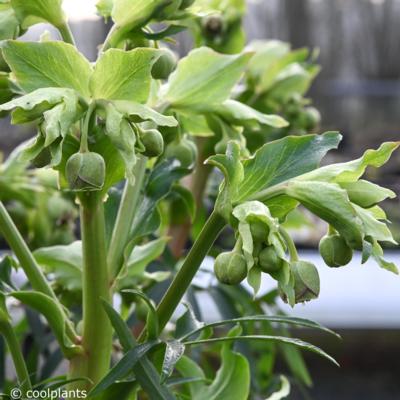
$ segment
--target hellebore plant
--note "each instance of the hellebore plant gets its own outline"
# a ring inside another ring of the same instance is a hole
[[[319,167],[323,157],[340,144],[339,133],[306,134],[318,124],[319,114],[302,98],[318,70],[305,50],[293,52],[282,42],[255,43],[244,49],[242,22],[244,2],[165,0],[100,0],[98,11],[115,22],[94,64],[77,51],[59,0],[4,0],[0,2],[1,75],[2,85],[0,113],[11,116],[13,124],[35,123],[38,135],[12,154],[20,162],[53,169],[57,173],[59,191],[74,195],[80,211],[80,242],[30,250],[4,205],[0,202],[0,232],[13,252],[1,261],[0,329],[12,357],[20,388],[24,393],[33,386],[8,309],[13,298],[44,316],[69,366],[68,377],[56,379],[56,384],[84,390],[93,398],[208,399],[248,399],[250,392],[250,368],[246,357],[233,349],[233,342],[263,342],[307,349],[335,361],[316,346],[274,332],[276,325],[294,325],[330,331],[311,321],[261,312],[206,324],[198,321],[190,305],[176,321],[173,317],[210,250],[215,252],[215,277],[225,285],[237,285],[246,278],[257,296],[263,273],[276,281],[281,298],[292,306],[318,298],[320,288],[318,270],[311,262],[299,259],[295,245],[284,224],[288,215],[301,206],[328,223],[330,232],[320,242],[320,252],[328,267],[339,267],[350,262],[354,250],[361,251],[363,263],[372,257],[382,268],[397,273],[397,267],[383,258],[382,242],[395,243],[379,203],[395,194],[361,178],[368,166],[377,168],[386,163],[399,143],[386,143],[353,161]],[[191,346],[221,343],[221,366],[211,384]],[[186,28],[193,33],[197,47],[180,60],[160,43]],[[38,43],[14,40],[33,24],[46,21],[58,29],[63,41],[54,41],[45,36]],[[214,203],[203,221],[199,212],[207,181],[220,183]],[[214,244],[226,226],[234,232],[232,250],[216,254]],[[29,283],[18,290],[10,279],[11,268],[23,269]],[[171,282],[156,306],[148,290],[171,277]],[[182,254],[190,234],[195,240],[180,264],[176,262]],[[281,377],[280,396],[288,392],[288,379]],[[139,320],[133,328],[129,318],[132,304]],[[153,269],[161,255],[168,268]],[[234,325],[231,331],[215,334],[214,329]],[[261,327],[256,333],[248,334],[248,324]],[[152,23],[163,23],[163,29],[154,32]],[[113,298],[121,299],[121,308],[113,308]],[[178,208],[184,209],[183,218],[176,218]],[[197,220],[192,235],[190,217]],[[39,382],[39,387],[48,387],[49,382]],[[122,195],[117,188],[125,181]]]

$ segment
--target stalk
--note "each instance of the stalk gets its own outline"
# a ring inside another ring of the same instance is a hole
[[[135,182],[132,186],[127,179],[125,186],[112,236],[111,242],[108,252],[108,265],[110,273],[111,285],[119,273],[123,263],[124,251],[129,239],[129,235],[135,215],[141,192],[144,180],[146,168],[147,158],[139,155],[135,168]]]
[[[59,301],[53,290],[50,286],[28,247],[4,206],[2,202],[0,202],[0,231],[18,260],[26,275],[33,289],[50,297],[59,304]],[[65,314],[65,320],[67,327],[67,334],[72,341],[76,344],[77,338],[75,332],[71,323]]]
[[[213,211],[187,256],[182,266],[176,275],[167,291],[159,304],[157,308],[157,312],[160,331],[164,328],[176,309],[190,285],[202,262],[208,253],[213,244],[226,224],[224,218],[214,211]]]
[[[58,29],[62,38],[64,42],[71,44],[75,46],[75,41],[69,25],[66,21],[64,24],[59,26]]]
[[[95,384],[109,371],[112,345],[112,330],[111,325],[102,305],[102,299],[111,302],[111,298],[106,256],[105,224],[103,202],[101,194],[97,192],[87,192],[80,195],[81,209],[81,226],[84,264],[83,269],[83,331],[82,344],[86,357],[80,357],[71,364],[71,368],[82,373]],[[74,371],[70,371],[70,375],[74,375]]]
[[[25,396],[26,392],[32,388],[30,379],[23,354],[22,354],[19,343],[12,326],[9,322],[3,321],[0,324],[0,332],[3,336],[10,352],[16,372],[18,383],[20,386],[19,388]]]

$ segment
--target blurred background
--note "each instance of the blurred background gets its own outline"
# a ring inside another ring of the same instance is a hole
[[[367,148],[376,147],[383,141],[399,140],[400,124],[400,13],[400,0],[249,0],[249,11],[244,22],[249,39],[280,39],[291,43],[294,48],[306,47],[318,49],[322,70],[308,95],[322,114],[322,130],[339,130],[345,136],[340,151],[331,156],[331,160],[346,160],[359,156]],[[360,267],[360,259],[356,257],[349,266],[339,271],[332,271],[325,267],[315,251],[322,230],[298,232],[298,240],[310,260],[321,266],[321,299],[293,310],[282,304],[282,308],[293,315],[308,317],[337,330],[343,337],[343,342],[330,342],[313,334],[305,339],[322,347],[337,358],[342,368],[337,369],[317,357],[306,355],[314,381],[314,388],[311,393],[313,399],[328,400],[332,399],[351,400],[361,399],[392,400],[400,398],[400,278],[380,269],[372,263]],[[66,6],[80,50],[91,60],[96,58],[95,45],[102,42],[109,28],[95,15],[94,0],[79,1],[65,0]],[[0,149],[5,154],[34,133],[29,126],[9,128],[9,121],[0,121]],[[369,179],[400,193],[400,158],[398,154],[377,176],[375,171],[369,171]],[[400,240],[400,206],[398,199],[385,203],[386,210],[393,223],[394,235]],[[178,38],[178,50],[182,55],[190,49],[190,39],[181,34]],[[25,37],[29,39],[37,39],[44,28],[36,25]],[[388,252],[388,260],[400,263],[400,254],[395,249]],[[292,393],[291,399],[304,398],[300,394]],[[214,315],[209,309],[205,315]],[[264,290],[271,288],[266,282]],[[203,307],[209,307],[206,300]]]

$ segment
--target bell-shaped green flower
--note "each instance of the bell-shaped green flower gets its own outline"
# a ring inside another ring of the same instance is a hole
[[[244,257],[241,253],[236,251],[226,252],[219,254],[215,260],[214,268],[215,274],[218,280],[222,283],[230,285],[235,285],[240,283],[246,278],[247,274],[247,265],[246,261]]]
[[[164,149],[164,142],[163,138],[161,134],[158,130],[154,129],[144,130],[140,132],[140,139],[145,149],[143,154],[148,157],[158,157],[163,153]]]
[[[76,191],[96,191],[102,189],[105,181],[105,162],[103,158],[100,154],[92,152],[88,152],[84,153],[76,153],[69,158],[66,165],[66,176],[71,190]]]
[[[319,251],[325,263],[330,267],[334,268],[343,266],[347,264],[351,261],[353,253],[352,249],[348,246],[345,240],[338,234],[332,235],[327,235],[322,238],[319,244]]]
[[[295,262],[291,264],[291,269],[293,274],[294,280],[295,302],[296,303],[306,302],[318,298],[320,290],[320,280],[318,271],[314,264],[309,262],[300,260]]]

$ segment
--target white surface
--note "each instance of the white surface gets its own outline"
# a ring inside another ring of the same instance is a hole
[[[68,16],[72,21],[76,20],[89,19],[95,19],[99,17],[96,14],[96,7],[95,7],[97,0],[64,0],[63,7],[65,11]]]
[[[378,267],[374,261],[369,261],[361,266],[360,254],[356,254],[350,264],[341,268],[327,268],[317,252],[312,251],[300,252],[300,258],[313,262],[318,268],[321,280],[321,291],[319,299],[304,304],[296,305],[293,309],[280,301],[281,308],[290,315],[312,319],[325,325],[337,328],[400,328],[400,277]],[[210,299],[201,296],[201,303],[204,314],[209,319],[217,318],[216,310]],[[264,275],[260,295],[277,286],[276,282]],[[393,261],[400,267],[400,252],[391,252],[387,251],[384,257],[389,261]],[[204,268],[208,269],[212,264],[212,260],[208,259]],[[203,284],[207,273],[202,276],[198,276]]]

